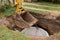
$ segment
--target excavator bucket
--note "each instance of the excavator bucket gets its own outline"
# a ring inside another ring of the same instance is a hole
[[[19,15],[19,14],[12,15],[8,17],[7,18],[8,22],[9,20],[9,25],[7,25],[8,28],[13,29],[14,29],[16,25],[19,29],[22,28],[22,29],[33,26],[38,20],[34,17],[28,12],[26,12],[24,13]]]
[[[17,17],[17,20],[15,20],[15,23],[19,28],[26,28],[26,27],[30,27],[35,24],[38,20],[30,14],[29,12],[25,12],[24,14],[22,14],[21,15]],[[18,20],[18,21],[17,21]]]
[[[14,24],[15,25],[20,28],[23,28],[30,27],[35,24],[38,20],[34,17],[28,12],[24,12],[24,13],[21,11],[27,11],[23,9],[22,6],[22,0],[16,0],[16,2],[17,4],[15,4],[14,5],[15,1],[13,0],[1,0],[1,2],[0,0],[1,4],[6,5],[7,4],[12,5],[13,3],[15,8],[16,5],[16,12],[15,13],[17,14],[9,16],[7,19],[9,21],[10,25],[7,26],[10,28],[14,28]]]

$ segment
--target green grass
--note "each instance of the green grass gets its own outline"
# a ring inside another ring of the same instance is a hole
[[[52,7],[44,5],[37,6],[33,5],[23,5],[25,6],[35,8],[47,10],[59,11],[60,11],[60,7]]]
[[[4,6],[0,6],[0,17],[7,16],[9,16],[15,13],[16,8],[12,6],[8,5],[2,5]]]
[[[44,12],[41,10],[36,10],[28,9],[30,12],[37,13]]]
[[[30,40],[27,36],[17,31],[13,31],[8,29],[8,28],[1,26],[0,27],[0,40]]]

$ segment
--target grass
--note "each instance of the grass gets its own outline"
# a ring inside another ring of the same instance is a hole
[[[41,9],[48,10],[59,11],[60,11],[60,7],[52,7],[44,5],[37,6],[33,5],[26,5],[24,6],[31,7]]]
[[[1,26],[0,27],[0,40],[30,40],[27,36],[17,31],[13,31],[8,29],[8,28]]]
[[[53,3],[48,3],[48,2],[36,2],[36,3],[34,3],[34,4],[36,4],[36,5],[28,5],[26,4],[23,6],[32,7],[32,8],[44,9],[44,10],[60,11],[60,4],[53,4]],[[33,4],[33,3],[32,3]]]
[[[16,8],[12,6],[8,5],[2,5],[4,6],[0,6],[0,17],[7,16],[9,16],[15,13]]]
[[[41,10],[36,10],[28,9],[30,12],[37,13],[44,12]]]

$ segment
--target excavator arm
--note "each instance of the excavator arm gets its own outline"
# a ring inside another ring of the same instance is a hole
[[[17,7],[16,9],[16,13],[20,13],[20,14],[25,12],[26,11],[23,7],[22,9],[22,4],[23,0],[15,0],[15,4]]]
[[[22,12],[23,8],[22,10],[22,0],[16,0],[17,5],[16,3],[17,6],[16,13],[21,12]]]
[[[17,14],[12,15],[15,20],[14,19],[15,23],[14,21],[15,25],[16,25],[20,28],[23,28],[30,27],[35,24],[38,20],[34,17],[27,11],[23,8],[22,7],[22,0],[0,0],[1,2],[0,3],[4,5],[6,4],[11,5],[16,7],[16,11],[15,9],[16,13]],[[12,18],[12,20],[13,20],[13,19]],[[18,21],[17,22],[17,20],[18,20]]]
[[[23,13],[25,11],[22,7],[22,0],[16,0],[17,6],[16,13]]]

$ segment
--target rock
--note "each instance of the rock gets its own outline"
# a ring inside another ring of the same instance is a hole
[[[38,28],[36,35],[36,36],[47,37],[49,36],[48,32],[41,28]]]
[[[35,36],[36,34],[37,29],[34,27],[30,27],[28,28],[27,28],[23,30],[22,29],[22,33],[23,33],[30,36]]]
[[[49,36],[48,32],[42,29],[42,28],[30,27],[28,28],[27,28],[21,31],[23,33],[27,35],[27,36],[31,36],[42,37],[49,37]]]

